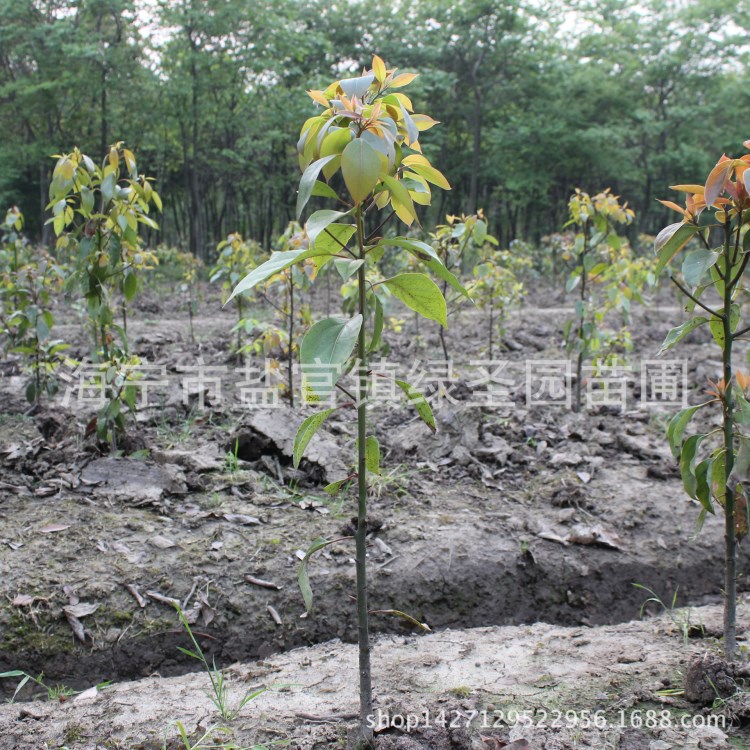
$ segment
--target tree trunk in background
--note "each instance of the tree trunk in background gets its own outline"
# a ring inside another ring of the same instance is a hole
[[[52,245],[52,226],[45,224],[48,214],[46,208],[48,202],[48,187],[49,177],[48,168],[45,162],[39,164],[39,176],[40,204],[39,208],[40,214],[40,240],[42,245],[48,247]]]

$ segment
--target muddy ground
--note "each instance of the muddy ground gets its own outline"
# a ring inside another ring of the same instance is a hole
[[[140,410],[120,456],[109,455],[85,429],[95,409],[89,404],[55,402],[32,414],[22,399],[23,378],[13,360],[6,361],[0,387],[0,566],[4,599],[0,612],[0,671],[45,672],[45,682],[82,690],[102,681],[178,675],[197,666],[176,647],[189,645],[171,601],[177,601],[188,613],[205,652],[220,665],[268,658],[294,648],[336,639],[355,641],[353,548],[348,540],[326,548],[310,566],[315,609],[306,617],[296,580],[300,555],[314,539],[351,536],[354,496],[328,497],[321,486],[347,475],[354,432],[348,410],[335,413],[313,442],[298,471],[291,466],[291,440],[308,408],[250,409],[240,404],[229,349],[232,315],[206,297],[196,321],[196,342],[190,342],[186,315],[164,290],[145,294],[128,327],[134,351],[165,368],[170,385]],[[563,300],[548,294],[549,308],[524,307],[511,318],[500,358],[508,361],[510,407],[478,407],[470,360],[483,356],[485,317],[479,310],[464,310],[453,321],[447,338],[458,379],[433,405],[439,429],[434,437],[404,404],[373,408],[371,418],[383,449],[385,473],[373,483],[370,511],[371,608],[403,610],[438,632],[416,641],[409,623],[379,614],[372,617],[384,653],[402,664],[388,643],[418,650],[450,630],[452,641],[481,644],[490,632],[498,643],[571,632],[546,627],[495,630],[492,626],[545,624],[577,628],[598,644],[599,634],[615,648],[621,634],[648,640],[647,660],[661,648],[663,625],[609,627],[638,618],[650,587],[667,606],[718,602],[722,583],[722,523],[712,516],[696,537],[697,506],[686,498],[663,431],[676,406],[640,407],[639,373],[629,375],[627,408],[597,407],[577,415],[560,406],[527,406],[523,378],[526,359],[562,359],[561,332],[568,311]],[[636,313],[634,361],[653,359],[668,329],[681,321],[681,312],[666,293],[649,310]],[[419,362],[443,359],[435,330],[423,324],[416,335],[411,317],[394,308],[404,320],[401,333],[390,333],[390,358],[408,372]],[[697,331],[677,350],[688,362],[691,402],[721,369],[710,342]],[[209,388],[203,410],[193,394],[184,404],[178,382],[198,359],[223,367],[221,398]],[[309,659],[314,675],[318,659],[349,660],[349,648],[331,644],[288,658],[283,680],[293,681],[293,658]],[[86,354],[86,338],[71,312],[58,333],[73,343],[72,356]],[[105,705],[91,703],[82,744],[66,740],[70,748],[89,747]],[[666,679],[674,680],[695,648],[674,648],[672,636]],[[469,696],[486,698],[493,690],[481,672],[467,674]],[[558,683],[570,692],[579,678],[562,661]],[[424,690],[432,679],[410,668],[399,667]],[[200,682],[198,676],[169,684],[170,695]],[[747,559],[741,553],[740,589],[747,589]],[[51,715],[33,726],[63,731]],[[0,688],[6,697],[14,692],[16,680],[3,679]],[[434,368],[421,385],[439,391]],[[413,697],[394,688],[381,694],[408,701]],[[716,650],[715,639],[703,639],[696,649]],[[435,681],[435,694],[461,686]],[[167,720],[182,715],[167,706],[158,716]],[[322,712],[346,713],[336,699]],[[1,716],[12,724],[19,710],[8,708]],[[545,668],[558,669],[556,646]],[[581,668],[601,670],[586,654]],[[545,742],[538,747],[589,747]],[[461,635],[456,629],[491,628]],[[153,680],[134,690],[155,690]],[[276,698],[261,696],[270,711]],[[34,695],[28,685],[19,698]]]
[[[739,728],[749,719],[748,693],[719,670],[711,670],[711,658],[721,626],[721,609],[715,606],[678,611],[649,620],[609,626],[564,628],[547,624],[448,630],[424,636],[384,634],[375,639],[373,654],[376,711],[373,717],[378,750],[661,750],[719,750],[748,747],[746,734]],[[357,714],[356,647],[337,640],[230,667],[227,671],[232,708],[249,692],[268,689],[249,702],[232,722],[221,721],[207,694],[208,678],[204,673],[168,678],[156,676],[89,691],[67,701],[40,701],[0,707],[0,735],[5,746],[23,750],[66,747],[75,750],[184,750],[177,721],[192,741],[235,743],[231,748],[289,747],[295,750],[323,750],[346,747],[353,732],[351,718]],[[682,690],[691,662],[705,668],[691,684],[693,702],[688,702]],[[684,641],[680,633],[680,622],[694,622],[694,637]],[[740,608],[740,622],[747,624],[750,608],[746,602]],[[706,676],[720,692],[706,694]]]

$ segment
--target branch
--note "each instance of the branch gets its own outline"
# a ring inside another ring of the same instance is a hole
[[[336,388],[337,388],[343,392],[346,396],[352,400],[353,404],[356,404],[357,400],[351,392],[349,391],[343,386],[338,383],[336,383]]]
[[[324,232],[334,240],[344,251],[348,253],[353,257],[355,257],[353,253],[348,249],[346,245],[342,242],[326,228]]]
[[[702,303],[691,293],[684,287],[672,276],[670,276],[672,281],[682,293],[690,299],[697,305],[714,317],[720,320],[724,320],[724,315],[721,314],[711,309]]]
[[[392,219],[395,214],[395,211],[392,211],[373,231],[370,235],[366,238],[365,243],[367,246],[371,242],[386,223]]]

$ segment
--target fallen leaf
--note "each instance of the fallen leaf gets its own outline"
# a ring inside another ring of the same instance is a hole
[[[260,587],[276,590],[280,590],[284,587],[269,581],[251,576],[250,574],[245,575],[245,579],[247,582]]]
[[[598,545],[603,546],[617,550],[623,550],[623,545],[622,541],[614,531],[607,530],[600,523],[592,526],[577,525],[565,538],[570,543],[584,545]]]
[[[244,525],[260,525],[261,523],[260,519],[248,515],[240,514],[224,514],[223,517],[227,521]]]
[[[156,547],[160,549],[167,549],[176,546],[174,542],[166,537],[160,535],[156,535],[150,538],[150,543]]]
[[[36,497],[49,497],[56,494],[60,491],[60,487],[56,486],[45,485],[38,488],[33,492]]]
[[[82,602],[74,605],[68,605],[62,608],[66,615],[70,615],[76,618],[81,618],[93,614],[99,608],[100,604],[95,604]]]
[[[50,524],[42,527],[37,530],[41,533],[50,533],[62,531],[70,528],[70,524],[61,524]]]
[[[585,484],[589,483],[591,479],[591,475],[587,472],[583,471],[579,471],[581,472],[577,472],[577,475],[580,480]]]
[[[558,543],[564,546],[568,546],[569,542],[567,538],[564,538],[559,535],[548,529],[543,529],[536,534],[539,538]]]
[[[65,616],[76,638],[84,644],[86,639],[85,635],[85,631],[82,623],[78,618],[66,611],[67,608],[63,608]]]
[[[28,606],[33,603],[33,597],[29,595],[25,594],[19,594],[13,599],[12,604],[17,607]]]
[[[98,694],[98,689],[95,685],[77,695],[74,699],[74,702],[85,702],[94,700]]]
[[[271,605],[267,605],[267,610],[274,622],[280,627],[283,623],[280,616],[275,608]]]
[[[145,608],[147,601],[142,597],[140,593],[134,585],[130,584],[124,584],[126,589],[133,597],[141,608]]]
[[[179,600],[169,597],[163,595],[158,592],[152,591],[147,591],[146,595],[152,599],[161,603],[167,604],[173,606],[180,605]]]

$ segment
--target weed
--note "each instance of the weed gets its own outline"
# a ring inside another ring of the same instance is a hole
[[[220,507],[223,503],[223,499],[219,492],[213,492],[205,501],[202,505],[208,509],[215,509]]]
[[[409,495],[409,484],[411,479],[418,470],[409,470],[403,465],[399,465],[386,471],[382,469],[380,474],[373,474],[370,478],[368,489],[368,495],[372,498],[379,499],[384,495],[393,495],[397,497],[403,497]]]
[[[225,673],[217,668],[214,662],[210,665],[195,637],[188,621],[183,611],[179,605],[175,604],[176,609],[181,623],[193,644],[193,650],[177,646],[179,650],[202,664],[209,678],[211,686],[211,693],[206,693],[223,720],[232,722],[237,717],[245,705],[266,691],[266,686],[253,690],[248,690],[235,706],[230,704],[229,689]],[[197,748],[199,745],[186,745],[189,748]],[[212,746],[200,745],[202,747],[214,747]]]
[[[69,697],[76,694],[78,692],[63,684],[49,685],[44,682],[44,673],[41,673],[36,677],[22,670],[12,670],[0,674],[0,678],[7,678],[16,677],[21,678],[12,696],[6,701],[11,704],[14,703],[18,695],[25,686],[30,682],[35,684],[43,689],[46,693],[48,700],[64,702]],[[111,684],[108,680],[99,684],[96,687],[100,689]]]
[[[268,750],[266,745],[241,746],[231,739],[232,730],[226,727],[215,725],[209,727],[196,739],[191,739],[181,721],[175,720],[169,724],[165,730],[162,750],[167,750],[168,746],[167,735],[170,727],[174,725],[177,729],[185,750]],[[227,741],[217,740],[217,735],[228,735]],[[284,741],[270,743],[277,746]]]
[[[226,452],[225,457],[225,470],[230,474],[235,474],[239,469],[239,465],[238,452],[239,448],[238,437],[235,441],[234,449]]]
[[[642,618],[646,606],[650,603],[654,603],[662,607],[664,611],[675,626],[681,633],[684,645],[687,645],[690,635],[697,630],[702,634],[704,632],[704,628],[702,624],[697,625],[691,622],[691,614],[692,610],[689,608],[677,608],[676,605],[679,587],[675,588],[671,603],[668,607],[655,592],[651,589],[642,584],[634,583],[633,586],[650,594],[649,598],[646,599],[639,610],[639,616]]]

